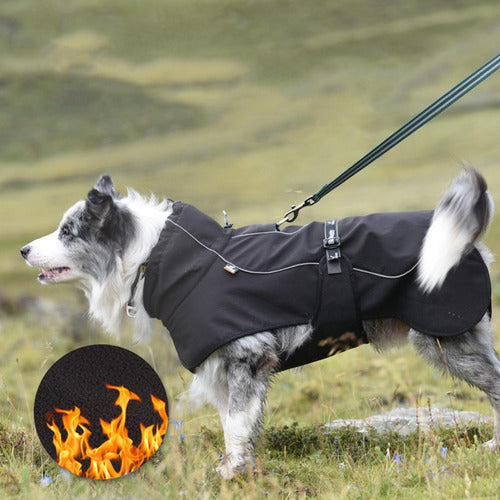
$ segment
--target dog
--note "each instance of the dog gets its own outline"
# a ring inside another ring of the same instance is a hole
[[[348,331],[343,325],[337,335],[324,334],[313,342],[316,326],[294,295],[280,295],[281,303],[296,300],[288,316],[263,324],[257,314],[256,324],[235,327],[239,331],[227,340],[215,342],[203,340],[204,332],[210,330],[211,308],[224,316],[239,308],[244,316],[246,300],[253,316],[260,305],[240,288],[240,292],[230,291],[221,300],[240,300],[238,304],[201,307],[220,296],[218,286],[200,290],[192,285],[178,293],[170,289],[166,292],[171,311],[162,319],[162,303],[154,298],[161,276],[177,283],[192,275],[197,285],[213,266],[233,284],[257,278],[224,254],[229,239],[241,245],[233,252],[248,254],[248,247],[257,239],[274,238],[266,253],[273,254],[275,241],[279,253],[289,254],[290,242],[298,235],[308,244],[308,235],[325,229],[325,236],[318,254],[324,268],[322,299],[328,315],[334,318],[341,313],[336,290],[337,284],[353,275],[365,279],[380,278],[380,273],[356,267],[344,256],[350,242],[335,232],[352,226],[324,225],[296,227],[279,234],[270,226],[251,226],[235,232],[228,223],[224,228],[214,226],[218,236],[213,238],[205,232],[215,223],[202,214],[199,235],[185,220],[175,216],[180,206],[184,214],[194,214],[196,209],[152,196],[147,198],[130,189],[124,198],[117,192],[110,177],[104,174],[85,198],[67,210],[55,231],[24,246],[20,251],[28,265],[43,269],[37,278],[44,284],[71,282],[80,287],[88,298],[90,315],[109,333],[118,336],[126,321],[132,321],[136,338],[146,340],[152,332],[152,316],[159,317],[170,328],[181,360],[195,375],[189,392],[194,400],[204,398],[218,409],[223,427],[226,452],[217,470],[224,478],[230,479],[254,466],[254,444],[261,428],[263,409],[270,380],[280,370],[318,359],[316,351],[309,356],[306,346],[314,346],[323,358],[369,341],[379,351],[407,341],[432,365],[484,391],[492,407],[495,418],[493,438],[484,445],[494,450],[500,448],[500,362],[493,348],[489,278],[487,268],[494,258],[480,239],[493,217],[493,202],[482,175],[470,166],[453,180],[434,211],[418,215],[426,221],[417,232],[405,230],[404,214],[392,214],[388,221],[407,234],[392,239],[403,242],[412,238],[417,241],[416,260],[406,272],[393,276],[381,275],[383,285],[392,278],[410,283],[413,291],[395,294],[406,297],[406,307],[413,309],[412,297],[417,293],[420,301],[431,296],[432,307],[440,301],[458,303],[442,296],[453,292],[455,279],[476,282],[459,302],[461,309],[448,314],[451,319],[469,315],[467,330],[460,332],[432,311],[432,317],[422,323],[427,332],[418,331],[385,306],[384,294],[378,304]],[[290,267],[301,273],[297,279],[308,281],[296,289],[316,288],[311,272],[321,265],[315,261],[285,266],[286,272],[265,271],[277,284]],[[210,264],[175,247],[180,237],[210,257]],[[186,325],[197,326],[203,352],[193,356],[195,340],[183,336]],[[261,287],[266,296],[262,302],[275,304],[275,284]],[[369,259],[376,264],[389,259],[376,254],[378,246],[370,244]],[[472,254],[476,256],[467,275],[460,271],[463,262]],[[385,224],[385,218],[353,219],[354,223]],[[183,306],[192,295],[196,312],[184,312]],[[359,239],[354,231],[351,245],[355,249]],[[483,296],[480,306],[474,306],[478,294]],[[163,256],[153,264],[155,251]],[[169,251],[159,250],[162,240]],[[374,294],[368,293],[368,303]]]

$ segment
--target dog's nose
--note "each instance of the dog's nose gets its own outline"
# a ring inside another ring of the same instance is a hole
[[[31,249],[32,248],[28,245],[26,245],[22,247],[20,251],[23,258],[26,259]]]

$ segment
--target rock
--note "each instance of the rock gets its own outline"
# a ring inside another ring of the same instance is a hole
[[[325,428],[330,429],[336,429],[346,427],[353,427],[357,428],[359,432],[368,432],[372,430],[379,434],[387,432],[396,432],[403,436],[407,436],[419,428],[421,432],[428,433],[431,429],[440,427],[447,428],[467,428],[475,425],[486,424],[493,425],[494,421],[493,417],[486,416],[477,412],[467,411],[459,411],[447,408],[418,408],[418,415],[416,408],[397,408],[384,414],[376,415],[362,419],[341,419],[325,424]]]

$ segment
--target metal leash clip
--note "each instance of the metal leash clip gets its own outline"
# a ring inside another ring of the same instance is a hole
[[[291,209],[287,212],[286,212],[281,220],[274,225],[278,232],[280,226],[285,223],[290,223],[296,220],[298,216],[301,209],[307,206],[315,205],[316,201],[312,195],[298,205],[292,205]]]
[[[131,318],[135,318],[137,315],[137,308],[134,306],[130,304],[127,304],[126,307],[126,312],[127,316]]]

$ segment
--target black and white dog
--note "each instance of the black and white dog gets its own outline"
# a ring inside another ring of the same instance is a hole
[[[326,225],[318,223],[277,232],[269,225],[248,226],[239,230],[219,226],[191,206],[141,196],[131,189],[124,198],[117,193],[109,176],[102,176],[86,198],[67,209],[56,231],[24,246],[20,251],[29,265],[43,269],[38,278],[42,284],[75,282],[88,297],[90,313],[110,334],[118,335],[130,315],[137,337],[146,339],[151,331],[151,316],[161,318],[173,336],[182,364],[195,373],[191,389],[193,398],[204,398],[220,411],[227,453],[218,471],[227,479],[252,467],[254,443],[259,433],[269,380],[276,372],[369,342],[377,349],[391,347],[407,339],[422,357],[438,368],[484,391],[495,412],[494,438],[486,444],[493,449],[500,448],[500,362],[493,349],[489,279],[486,268],[493,260],[489,251],[478,240],[493,219],[493,203],[481,174],[469,167],[453,181],[434,212],[419,212],[415,215],[393,214],[387,219],[381,214]],[[382,230],[397,247],[416,240],[416,252],[397,258],[397,254],[379,255],[379,245],[370,232],[369,259],[372,264],[358,265],[356,255],[361,225]],[[302,302],[317,303],[316,288],[322,288],[322,303],[330,322],[352,306],[350,302],[341,303],[351,292],[336,292],[338,282],[357,290],[365,289],[366,299],[352,298],[353,315],[338,328],[322,325],[317,312],[303,311]],[[295,288],[289,295],[272,288],[293,269]],[[216,272],[234,288],[223,293],[222,285],[206,283],[205,277]],[[295,257],[291,243],[300,237],[309,249],[307,257]],[[237,331],[225,339],[207,340],[208,332],[219,328]],[[276,320],[259,318],[270,314],[267,308],[285,309],[290,301],[296,302]],[[260,293],[246,292],[245,283],[259,280],[266,277]],[[251,248],[256,239],[271,242],[259,258]],[[162,285],[163,281],[188,284],[179,290]],[[462,287],[462,298],[445,297]],[[238,321],[247,322],[247,310],[251,310],[252,322],[239,327]],[[388,282],[397,284],[395,291],[385,292]],[[467,316],[466,331],[459,324]],[[183,238],[188,248],[177,248]],[[282,253],[289,261],[277,263]],[[319,246],[309,240],[321,237]],[[242,311],[229,319],[235,308]],[[482,303],[473,305],[480,294]],[[324,276],[317,280],[320,267]],[[207,230],[213,226],[215,237]]]

